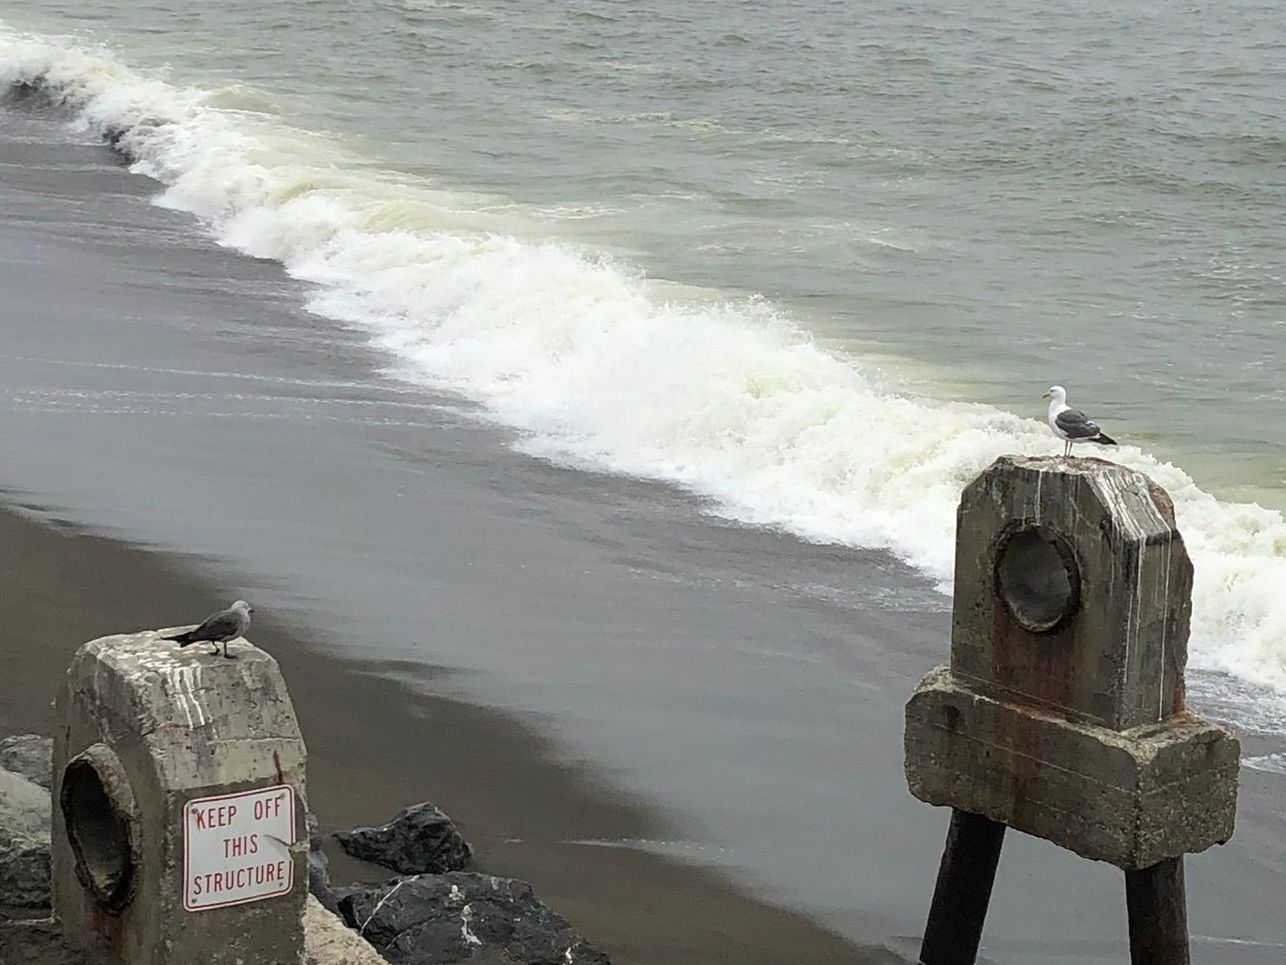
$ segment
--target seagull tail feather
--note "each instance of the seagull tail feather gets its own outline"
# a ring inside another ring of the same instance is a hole
[[[188,631],[178,635],[172,636],[162,637],[163,640],[177,642],[182,647],[194,642],[192,638],[193,631]]]
[[[1093,441],[1099,444],[1115,446],[1118,442],[1100,431],[1097,436],[1094,437]]]

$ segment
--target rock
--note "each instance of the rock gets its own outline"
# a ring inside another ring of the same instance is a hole
[[[0,919],[0,960],[6,965],[118,965],[118,960],[101,950],[72,948],[64,942],[58,923],[51,918],[11,920]]]
[[[306,905],[304,919],[304,965],[387,965],[371,945],[345,926],[344,922],[334,914],[325,910],[317,900],[310,898]]]
[[[378,828],[358,828],[348,832],[336,832],[335,837],[345,852],[356,858],[378,864],[406,875],[426,873],[438,874],[460,870],[468,865],[472,857],[472,850],[447,815],[431,804],[423,803],[402,810],[387,824]]]
[[[306,816],[306,823],[310,837],[310,845],[307,864],[309,892],[329,912],[338,915],[338,897],[331,887],[329,873],[329,860],[322,847],[324,838],[320,831],[319,822],[315,814],[309,812]]]
[[[30,781],[48,790],[51,788],[52,749],[53,743],[52,739],[33,734],[25,734],[0,739],[0,768],[24,776]]]
[[[575,933],[568,922],[537,899],[530,885],[523,881],[473,873],[456,872],[440,875],[420,875],[394,879],[379,886],[359,886],[344,888],[339,907],[344,918],[393,965],[442,965],[465,962],[523,965],[611,965],[607,956]]]
[[[50,797],[48,792],[21,775],[0,769],[0,905],[39,908],[50,906]]]

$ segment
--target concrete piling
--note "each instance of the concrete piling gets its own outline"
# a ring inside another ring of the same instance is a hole
[[[1041,837],[1088,858],[1110,862],[1125,870],[1133,962],[1172,965],[1188,962],[1182,856],[1225,841],[1233,834],[1240,744],[1230,732],[1187,711],[1183,696],[1193,572],[1167,493],[1140,473],[1097,459],[1001,457],[965,489],[959,506],[950,664],[928,674],[907,704],[905,740],[907,785],[919,800],[953,808],[953,820],[921,954],[923,965],[965,965],[974,962],[1005,826]],[[971,891],[967,909],[951,893]]]
[[[231,965],[250,962],[294,963],[303,961],[308,839],[305,823],[305,746],[276,660],[246,642],[233,645],[234,661],[212,656],[201,647],[180,649],[152,631],[97,639],[78,649],[57,696],[53,775],[53,901],[64,939],[135,965]]]

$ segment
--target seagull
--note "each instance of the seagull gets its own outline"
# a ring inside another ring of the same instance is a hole
[[[236,659],[226,651],[228,642],[244,635],[250,625],[253,608],[245,600],[237,600],[228,609],[215,613],[208,617],[196,628],[174,636],[163,637],[162,639],[178,642],[181,648],[193,643],[205,641],[215,644],[212,654],[219,654],[219,643],[223,643],[223,657],[230,659]]]
[[[1053,433],[1065,441],[1064,457],[1070,457],[1074,443],[1088,441],[1105,445],[1117,445],[1116,441],[1102,433],[1097,424],[1088,420],[1082,411],[1069,407],[1066,403],[1066,391],[1062,386],[1054,385],[1041,396],[1050,400],[1047,419]]]

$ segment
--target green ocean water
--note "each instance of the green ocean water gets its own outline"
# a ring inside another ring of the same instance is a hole
[[[890,550],[948,590],[955,504],[961,487],[1001,452],[1059,452],[1043,423],[1042,391],[1057,382],[1124,446],[1111,455],[1169,488],[1196,564],[1193,657],[1200,665],[1275,686],[1286,683],[1286,609],[1277,592],[1286,570],[1280,364],[1286,307],[1281,251],[1286,249],[1285,16],[1276,5],[1084,4],[1062,10],[1016,0],[981,8],[925,3],[529,3],[375,2],[14,4],[0,0],[0,79],[40,89],[83,138],[112,137],[138,171],[162,182],[157,203],[189,212],[224,245],[277,262],[312,286],[311,311],[368,333],[390,376],[461,394],[517,433],[523,451],[571,465],[676,483],[708,500],[714,512],[818,541]]]

